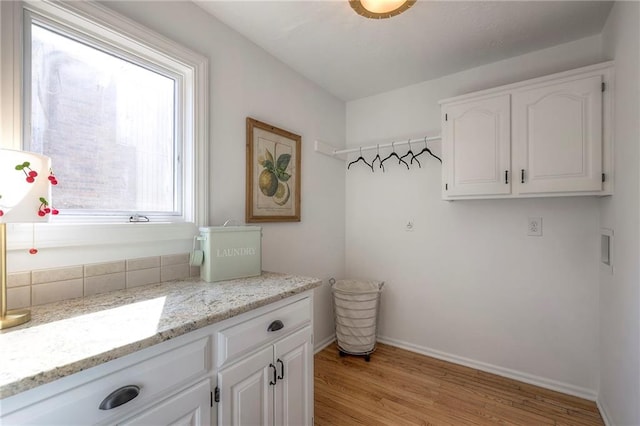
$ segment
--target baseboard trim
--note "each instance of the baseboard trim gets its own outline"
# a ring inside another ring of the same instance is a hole
[[[614,424],[610,416],[605,404],[601,400],[600,398],[597,398],[596,401],[597,406],[605,425],[606,426],[613,426]]]
[[[319,342],[316,342],[314,350],[314,354],[316,354],[331,344],[335,341],[335,334],[332,334],[323,340]]]
[[[378,336],[377,340],[382,343],[386,344],[446,361],[462,365],[516,380],[585,399],[597,402],[597,394],[592,390],[552,380],[522,372],[466,358],[425,347],[394,339],[382,336]],[[603,417],[605,416],[601,409]]]

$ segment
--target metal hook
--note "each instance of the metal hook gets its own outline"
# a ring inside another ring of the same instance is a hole
[[[379,162],[379,168],[382,168],[383,172],[385,171],[384,167],[382,163],[382,160],[379,153],[379,144],[376,144],[376,149],[377,153],[375,158],[374,159],[371,164],[373,165],[377,159]]]
[[[362,147],[360,146],[359,148],[360,154],[358,158],[348,164],[347,169],[350,169],[350,166],[361,161],[366,165],[371,168],[372,173],[374,170],[372,164],[368,163],[364,157],[362,155]]]

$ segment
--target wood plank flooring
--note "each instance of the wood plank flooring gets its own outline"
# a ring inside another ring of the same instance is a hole
[[[380,343],[368,364],[363,357],[339,357],[337,347],[333,344],[315,355],[315,426],[338,425],[396,426],[407,425],[492,425],[499,424],[522,425],[574,425],[587,426],[604,424],[594,402],[563,394],[477,370],[432,358]]]

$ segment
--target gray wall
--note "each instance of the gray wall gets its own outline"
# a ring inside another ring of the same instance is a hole
[[[640,2],[616,2],[602,34],[605,55],[616,62],[615,109],[615,153],[615,195],[601,200],[600,227],[612,229],[614,233],[612,248],[613,273],[604,268],[600,272],[600,321],[599,363],[600,377],[598,401],[610,424],[621,425],[640,425],[640,322],[640,117]]]
[[[249,116],[302,136],[302,219],[300,223],[263,224],[263,269],[300,274],[325,278],[344,275],[344,164],[313,152],[313,144],[316,139],[339,142],[345,139],[345,105],[271,56],[267,53],[190,2],[108,2],[104,5],[177,42],[208,57],[210,62],[210,225],[220,225],[229,218],[244,222],[245,187],[245,118]],[[316,343],[331,337],[333,328],[328,285],[316,290]]]

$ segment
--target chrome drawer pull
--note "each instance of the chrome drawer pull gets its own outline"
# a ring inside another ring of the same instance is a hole
[[[270,332],[277,331],[285,327],[282,321],[280,320],[274,320],[269,326],[267,330]]]
[[[135,398],[139,395],[140,390],[139,386],[133,385],[128,385],[118,389],[114,391],[105,398],[101,403],[99,407],[100,410],[109,410],[115,408],[128,402]]]

